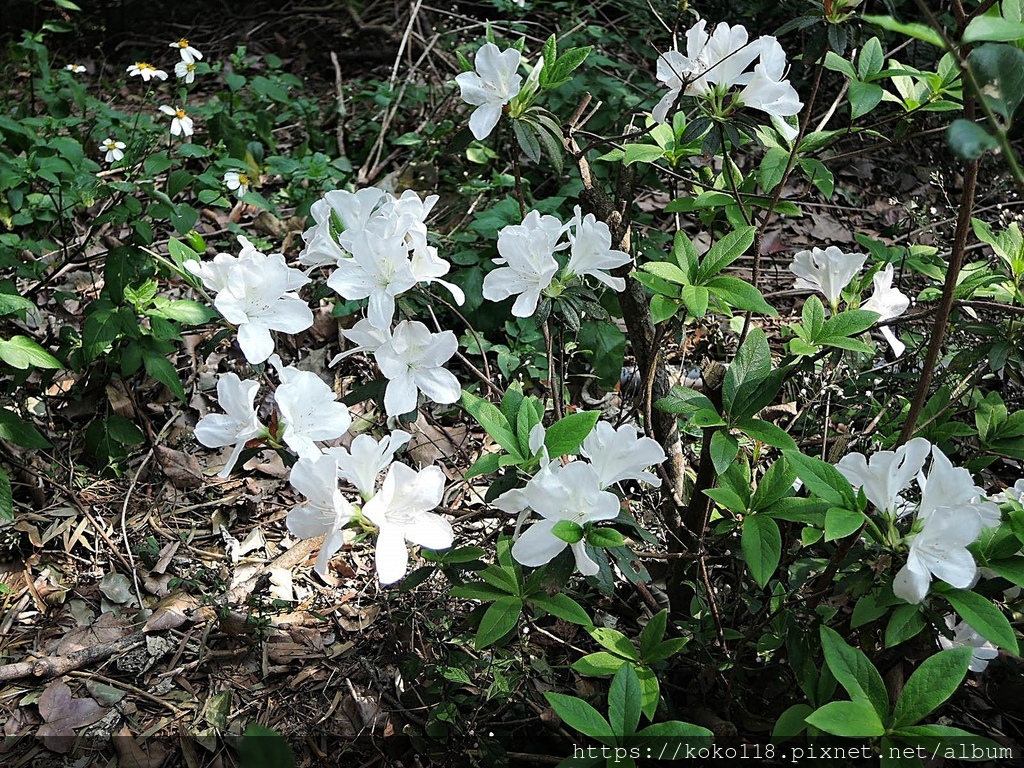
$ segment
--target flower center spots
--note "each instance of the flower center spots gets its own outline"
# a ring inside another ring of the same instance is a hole
[[[242,186],[249,186],[250,180],[248,176],[244,174],[239,173],[237,177],[238,183]]]
[[[182,49],[185,49],[189,47],[189,42],[186,38],[182,38],[177,42],[177,46]]]
[[[137,62],[136,64],[137,68],[141,71],[155,71],[155,67],[147,62]]]
[[[176,111],[176,119],[182,119],[186,117],[186,112],[181,108],[177,108]]]

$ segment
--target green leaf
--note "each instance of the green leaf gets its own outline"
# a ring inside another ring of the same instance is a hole
[[[508,592],[503,589],[484,582],[470,582],[465,584],[452,586],[449,590],[449,594],[454,597],[473,600],[488,601],[493,601],[508,596]]]
[[[874,75],[881,71],[884,64],[884,55],[882,45],[877,37],[871,37],[862,47],[858,60],[858,74],[860,80],[867,81]]]
[[[974,122],[964,119],[957,119],[948,127],[946,137],[947,143],[956,155],[967,160],[975,160],[987,151],[997,151],[1000,143],[980,125]]]
[[[123,446],[128,447],[141,444],[145,438],[143,433],[139,427],[129,420],[116,414],[112,414],[104,421],[107,435],[110,439]]]
[[[666,631],[668,619],[668,609],[664,609],[656,614],[648,621],[641,634],[640,639],[640,657],[646,660],[648,655],[662,642]]]
[[[9,478],[5,471],[0,466],[0,521],[14,522],[14,518],[13,496]]]
[[[918,23],[900,23],[890,16],[885,16],[864,14],[860,17],[866,23],[876,25],[899,34],[906,35],[933,45],[941,49],[945,49],[945,44],[941,36],[931,27]]]
[[[600,411],[582,411],[566,416],[553,424],[547,429],[545,437],[545,445],[549,453],[550,458],[554,459],[566,455],[575,454],[583,440],[592,432],[600,415]]]
[[[665,156],[665,150],[660,146],[648,144],[630,144],[626,146],[623,163],[628,166],[637,163],[653,163]]]
[[[623,535],[618,531],[612,528],[598,527],[590,527],[586,535],[586,540],[589,545],[598,548],[616,548],[624,545],[625,541]]]
[[[685,747],[692,745],[697,748],[711,748],[713,733],[707,729],[684,721],[666,721],[650,725],[637,733],[630,745],[641,749],[643,754],[662,756],[668,761],[670,755],[679,755],[681,760],[686,751]]]
[[[31,309],[36,305],[30,300],[17,295],[4,293],[0,293],[0,316]]]
[[[702,318],[706,314],[709,300],[709,293],[707,289],[701,286],[693,285],[686,285],[682,287],[681,295],[682,299],[688,310],[691,315],[696,318]]]
[[[507,568],[490,565],[477,573],[485,582],[499,589],[503,590],[510,595],[518,596],[520,592],[520,585],[514,574],[510,572]]]
[[[829,339],[833,337],[848,337],[861,333],[871,327],[878,319],[878,314],[874,312],[861,310],[850,310],[836,315],[829,319],[822,328],[819,340]]]
[[[60,369],[64,367],[59,360],[34,341],[21,335],[13,337],[6,341],[0,339],[0,358],[13,367],[20,370],[26,370],[32,367],[48,369]]]
[[[517,625],[523,606],[523,601],[517,597],[507,596],[495,600],[489,607],[482,617],[474,642],[474,647],[478,650],[485,648],[508,634]]]
[[[833,507],[827,510],[825,521],[825,541],[831,541],[844,538],[858,531],[865,522],[866,518],[861,512],[840,507]]]
[[[816,296],[812,295],[805,302],[802,311],[802,318],[803,324],[807,330],[809,339],[816,339],[825,323],[824,310],[822,303]]]
[[[173,300],[165,304],[148,310],[146,314],[179,322],[189,325],[199,325],[207,322],[217,316],[217,312],[205,304],[189,300]]]
[[[716,473],[720,475],[726,471],[738,454],[739,446],[737,439],[723,430],[716,430],[711,437],[710,451],[712,460]]]
[[[462,404],[466,409],[498,444],[521,463],[526,458],[521,455],[517,439],[504,415],[491,403],[464,390],[461,397]]]
[[[815,495],[834,506],[848,508],[856,508],[855,497],[850,482],[830,464],[814,457],[807,456],[797,451],[786,451],[785,455],[799,477]]]
[[[864,738],[884,735],[885,727],[879,715],[869,702],[862,699],[850,701],[833,701],[816,710],[805,718],[806,723],[830,734],[838,736]]]
[[[562,694],[548,692],[544,694],[551,707],[567,726],[612,747],[616,744],[615,734],[610,724],[589,704],[578,698]]]
[[[917,635],[927,625],[921,614],[921,606],[914,604],[897,605],[893,610],[886,627],[884,640],[886,648],[894,647]]]
[[[867,83],[855,80],[850,83],[848,95],[851,107],[851,120],[855,120],[871,112],[882,100],[885,92],[883,88],[875,83]]]
[[[884,683],[877,670],[863,652],[848,645],[836,631],[823,625],[819,631],[823,650],[828,667],[836,679],[845,689],[852,699],[870,703],[879,722],[889,714],[888,697]],[[843,734],[821,728],[836,735],[861,735],[859,734]],[[872,733],[867,735],[881,735]]]
[[[738,350],[724,378],[722,390],[723,402],[726,413],[732,413],[737,390],[746,382],[760,382],[767,378],[771,370],[771,354],[764,331],[759,328],[753,328]]]
[[[973,648],[955,648],[942,651],[926,659],[914,672],[906,682],[900,694],[893,712],[892,727],[897,728],[915,724],[935,710],[958,689],[966,675],[973,653]]]
[[[1004,613],[988,599],[970,590],[952,589],[941,594],[968,624],[985,639],[1015,655],[1019,654],[1018,646],[1015,633]]]
[[[756,232],[756,227],[747,226],[730,233],[715,243],[705,255],[701,261],[698,269],[696,282],[702,284],[738,259],[752,245]]]
[[[831,71],[836,71],[846,75],[849,79],[854,80],[857,78],[857,74],[852,64],[848,61],[833,51],[827,51],[824,66]]]
[[[639,661],[639,657],[635,648],[628,638],[622,633],[610,628],[601,627],[597,627],[588,631],[591,637],[603,647],[616,654],[633,661]]]
[[[603,650],[583,657],[576,661],[572,666],[573,670],[584,676],[599,677],[614,675],[622,665],[630,663],[627,659],[615,654]]]
[[[781,182],[790,160],[791,152],[787,149],[780,147],[771,147],[766,152],[759,166],[758,179],[765,194],[771,193]]]
[[[987,82],[995,85],[995,90],[990,93],[987,89],[983,92],[987,101],[1006,121],[1011,120],[1024,97],[1024,51],[1012,46],[1000,44],[986,44],[974,49],[968,57],[968,62],[983,85]]]
[[[989,15],[984,15],[973,18],[964,31],[962,41],[966,43],[989,42],[1016,42],[1024,39],[1024,24],[997,16]]]
[[[786,496],[791,492],[793,484],[796,478],[796,474],[784,457],[777,460],[768,470],[758,484],[751,501],[751,509],[757,511],[765,509]]]
[[[758,419],[746,419],[736,423],[735,427],[754,439],[771,446],[786,450],[796,450],[797,446],[792,437],[777,425]]]
[[[593,625],[591,618],[579,604],[567,595],[563,593],[549,595],[545,592],[537,592],[527,598],[528,602],[541,608],[549,613],[567,621],[587,627]]]
[[[679,267],[669,262],[662,262],[648,262],[641,266],[643,270],[661,279],[674,284],[683,285],[689,284],[690,281],[688,275]]]
[[[287,740],[279,733],[252,722],[247,728],[239,748],[240,768],[294,768],[295,760]]]
[[[686,282],[691,283],[695,281],[698,269],[698,255],[695,247],[686,232],[680,230],[675,233],[673,241],[673,250],[672,254],[677,264],[686,274]]]
[[[552,534],[558,538],[570,544],[575,544],[583,539],[584,533],[582,526],[574,521],[563,519],[556,522],[552,529]]]
[[[631,665],[627,664],[621,667],[614,677],[611,684],[608,697],[609,707],[609,722],[614,733],[621,739],[634,733],[639,723],[641,712],[641,689],[639,681]]]
[[[52,445],[45,439],[33,425],[25,421],[8,409],[0,407],[0,437],[26,448],[48,448]]]
[[[500,468],[500,454],[490,453],[481,456],[466,472],[464,476],[466,480],[483,475],[494,473]]]
[[[775,520],[769,517],[754,514],[746,516],[743,520],[741,545],[745,561],[759,587],[764,588],[777,568],[781,557],[782,546],[781,533]]]
[[[165,384],[178,399],[184,402],[186,398],[186,394],[174,366],[159,352],[147,349],[143,353],[143,359],[146,373],[153,378]]]
[[[689,416],[703,410],[716,411],[713,403],[704,395],[690,388],[674,386],[666,397],[662,398],[655,402],[655,407],[665,412]]]
[[[513,119],[512,123],[515,136],[518,142],[519,146],[529,159],[538,164],[541,159],[541,146],[536,134],[536,129],[532,125],[521,119]]]
[[[738,278],[725,276],[718,276],[708,280],[705,285],[713,294],[732,308],[749,311],[776,317],[778,313],[775,308],[767,303],[758,289],[749,283]]]
[[[772,732],[771,740],[772,744],[779,744],[794,737],[806,729],[805,718],[814,711],[811,706],[802,703],[792,705],[781,714],[776,722]]]

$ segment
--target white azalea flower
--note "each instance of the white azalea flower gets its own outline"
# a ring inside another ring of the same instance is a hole
[[[846,455],[836,465],[836,469],[856,488],[863,488],[867,498],[879,512],[895,518],[904,507],[905,503],[901,495],[910,485],[923,467],[932,449],[931,445],[925,438],[915,438],[893,451],[876,451],[868,461],[863,454],[854,452]]]
[[[342,359],[356,353],[362,352],[373,354],[383,345],[392,339],[390,329],[380,329],[375,327],[366,319],[361,319],[350,329],[342,331],[343,336],[349,341],[353,342],[355,346],[337,355],[329,362],[329,366],[333,366]]]
[[[347,406],[336,400],[336,395],[329,385],[313,372],[300,370],[292,366],[283,366],[278,355],[272,355],[268,361],[277,369],[281,382],[274,395],[284,429],[282,440],[302,458],[313,458],[322,454],[315,442],[341,437],[350,428],[352,421]]]
[[[244,238],[238,238],[244,248],[238,258],[226,254],[219,254],[210,262],[202,263],[191,259],[184,263],[185,269],[202,278],[206,288],[218,293],[213,304],[229,322],[238,326],[238,342],[249,363],[261,363],[273,354],[274,344],[270,331],[274,330],[289,333],[299,333],[313,325],[313,315],[307,304],[292,291],[308,283],[309,279],[298,270],[288,267],[282,254],[263,255]]]
[[[418,392],[422,391],[432,401],[443,404],[455,403],[461,397],[461,387],[456,377],[442,366],[456,353],[458,342],[452,330],[432,334],[423,323],[416,321],[402,321],[395,327],[392,337],[376,350],[375,358],[382,373],[388,380],[384,400],[387,416],[398,416],[416,409]]]
[[[681,94],[701,98],[726,95],[735,87],[740,87],[731,107],[746,106],[778,117],[797,115],[803,105],[788,80],[782,80],[786,67],[785,53],[775,37],[765,35],[750,43],[747,30],[741,25],[731,26],[722,21],[710,35],[706,30],[707,21],[701,20],[686,32],[687,48],[686,56],[674,50],[661,55],[657,63],[657,79],[670,88],[653,111],[653,118],[660,123],[667,122],[670,110]],[[757,59],[753,72],[745,71]]]
[[[976,672],[983,672],[990,661],[998,656],[998,648],[983,637],[964,620],[957,623],[954,615],[947,615],[944,620],[946,625],[953,633],[953,637],[949,638],[941,633],[938,638],[938,643],[943,650],[962,647],[969,647],[973,649],[973,655],[969,665],[970,670]]]
[[[168,76],[167,73],[146,62],[136,62],[127,68],[127,73],[131,76],[140,76],[147,83],[154,77],[160,80],[166,80]]]
[[[918,516],[918,520],[926,520],[939,509],[947,507],[954,509],[961,515],[975,515],[983,527],[994,527],[999,525],[1001,518],[999,506],[987,500],[983,489],[976,486],[969,471],[965,468],[953,467],[950,459],[935,445],[932,450],[932,463],[927,477],[919,475],[917,480],[922,492]]]
[[[1011,499],[1019,503],[1024,504],[1024,479],[1019,479],[1014,485],[989,497],[990,501],[1000,504],[1006,503]]]
[[[105,152],[105,161],[109,163],[116,162],[122,159],[125,156],[123,151],[126,147],[126,143],[108,138],[101,143],[101,147]]]
[[[179,51],[182,61],[188,63],[192,63],[203,58],[203,54],[191,45],[187,39],[182,38],[177,41],[169,44],[169,47],[173,48]]]
[[[389,584],[399,581],[407,572],[409,557],[406,542],[437,550],[451,547],[454,536],[450,523],[439,515],[431,512],[443,499],[445,476],[441,469],[435,466],[429,466],[418,472],[403,464],[396,462],[391,464],[380,490],[362,508],[363,515],[380,528],[376,545],[376,570],[381,584]]]
[[[518,294],[511,313],[518,317],[529,317],[535,313],[541,292],[550,285],[558,270],[558,264],[553,254],[566,246],[557,244],[565,227],[556,218],[531,211],[520,225],[507,225],[499,232],[497,247],[501,258],[493,260],[495,264],[504,265],[488,273],[484,278],[482,292],[485,299],[498,302]]]
[[[223,180],[228,189],[234,192],[237,198],[241,199],[248,193],[250,184],[250,179],[247,174],[237,171],[229,171],[224,174]]]
[[[326,451],[337,460],[339,476],[355,485],[364,499],[370,499],[375,493],[377,476],[390,466],[396,452],[411,440],[412,435],[402,430],[396,430],[379,441],[366,434],[357,435],[348,450],[342,447],[331,448]]]
[[[894,268],[892,264],[887,264],[885,268],[873,275],[873,295],[861,305],[861,309],[875,312],[879,314],[879,321],[886,321],[902,315],[910,305],[910,299],[896,288],[892,287]],[[882,333],[896,357],[900,357],[905,350],[905,345],[896,336],[889,325],[885,325],[880,328]]]
[[[353,258],[339,260],[336,269],[327,280],[327,285],[347,300],[369,299],[367,317],[372,325],[382,329],[390,327],[395,313],[395,297],[414,286],[417,280],[412,272],[408,252],[401,237],[381,237],[364,229],[353,237],[349,244]]]
[[[188,137],[193,135],[193,121],[181,107],[176,108],[165,105],[160,105],[159,110],[164,114],[172,117],[170,129],[171,135],[176,136]]]
[[[941,506],[932,511],[919,532],[909,537],[910,547],[907,564],[897,573],[893,583],[893,594],[909,603],[918,604],[923,601],[928,592],[933,575],[956,588],[969,588],[978,575],[978,569],[973,557],[966,547],[977,540],[982,528],[981,516],[974,514],[963,514],[963,509],[952,506]]]
[[[521,60],[521,54],[512,47],[501,52],[495,44],[488,42],[479,49],[474,60],[475,72],[463,72],[454,79],[461,89],[461,98],[467,103],[477,107],[470,118],[469,125],[473,136],[479,140],[486,138],[498,123],[503,107],[521,91],[522,77],[517,73]]]
[[[602,490],[622,480],[631,479],[657,487],[661,486],[661,479],[652,473],[644,470],[653,465],[661,464],[666,458],[663,448],[653,439],[646,437],[639,438],[636,429],[630,425],[623,425],[617,430],[607,421],[599,421],[592,432],[582,442],[580,454],[589,459],[599,478],[599,486]]]
[[[589,463],[574,461],[564,466],[555,461],[545,465],[523,488],[508,492],[497,499],[495,505],[507,511],[521,505],[532,510],[545,519],[535,522],[519,536],[512,548],[512,554],[516,561],[530,567],[538,567],[549,562],[567,546],[571,546],[580,572],[588,576],[598,573],[599,565],[587,554],[585,538],[571,545],[554,534],[553,529],[558,522],[565,520],[582,526],[589,522],[614,519],[618,516],[620,506],[618,498],[612,493],[602,490],[597,470]]]
[[[193,62],[183,60],[175,64],[175,74],[177,78],[184,79],[186,84],[192,84],[195,79],[196,64]]]
[[[254,403],[260,382],[251,380],[243,381],[234,373],[228,373],[219,377],[217,385],[218,401],[225,414],[209,414],[200,419],[194,430],[196,438],[202,445],[213,449],[233,445],[234,449],[219,476],[227,478],[248,441],[266,435],[266,429],[258,418]]]
[[[322,198],[314,203],[310,209],[310,214],[315,223],[301,234],[306,247],[300,252],[298,259],[301,264],[312,267],[327,266],[334,266],[342,259],[347,258],[348,254],[340,247],[331,233],[332,225],[332,209],[326,199]]]
[[[625,288],[624,278],[609,276],[605,270],[610,270],[630,262],[633,258],[624,251],[612,249],[611,232],[606,222],[598,221],[592,212],[583,217],[580,206],[576,206],[573,220],[574,228],[569,230],[570,252],[571,256],[566,269],[567,275],[590,275],[617,292],[622,292]]]
[[[830,246],[823,250],[816,247],[796,253],[789,269],[798,277],[794,284],[795,288],[821,291],[828,299],[831,306],[835,308],[842,291],[852,280],[863,266],[867,258],[866,254],[845,253],[835,246]]]
[[[86,67],[82,65],[75,63],[65,65],[64,69],[75,74],[80,74],[86,72]]]
[[[301,539],[308,539],[323,535],[325,537],[315,564],[315,571],[322,576],[327,577],[329,560],[344,544],[344,527],[352,518],[354,511],[348,501],[344,499],[338,487],[337,463],[332,456],[319,455],[314,458],[300,458],[290,472],[290,482],[293,488],[306,497],[307,501],[289,510],[286,521],[289,532]]]

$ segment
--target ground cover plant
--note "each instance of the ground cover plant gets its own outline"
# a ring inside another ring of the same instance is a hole
[[[164,28],[116,42],[109,10],[40,2],[6,47],[0,154],[0,512],[4,758],[12,764],[195,765],[633,765],[742,756],[779,764],[818,757],[855,765],[1006,764],[1020,748],[1019,592],[1024,583],[1024,242],[1018,212],[1023,184],[1015,122],[1024,94],[1024,7],[1017,1],[875,6],[854,0],[783,5],[555,2],[263,9],[233,34],[166,10]]]

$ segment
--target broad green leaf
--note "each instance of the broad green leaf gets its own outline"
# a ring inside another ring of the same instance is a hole
[[[854,80],[857,78],[857,74],[852,64],[848,61],[833,51],[827,51],[824,65],[827,69],[845,74],[849,79]]]
[[[724,377],[722,391],[724,408],[727,413],[732,413],[736,393],[740,386],[746,382],[761,382],[771,373],[771,354],[764,331],[759,328],[752,328],[738,350]]]
[[[178,399],[184,402],[186,398],[186,394],[179,378],[177,371],[167,358],[158,352],[146,349],[143,353],[143,359],[146,373],[150,376],[165,384]]]
[[[664,609],[651,617],[641,633],[640,640],[640,657],[646,660],[649,653],[662,642],[667,627],[668,617],[668,610]]]
[[[850,701],[833,701],[816,710],[805,718],[806,723],[830,734],[838,736],[864,738],[884,735],[885,727],[879,715],[868,701],[861,699]]]
[[[782,546],[781,535],[777,523],[772,518],[755,514],[746,516],[743,521],[741,545],[745,560],[755,580],[761,588],[765,587],[778,566],[781,556]]]
[[[665,150],[659,146],[648,144],[630,144],[626,146],[623,163],[628,166],[637,163],[653,163],[665,156]]]
[[[913,725],[931,713],[950,697],[960,686],[966,674],[973,655],[973,648],[955,648],[942,651],[926,659],[914,672],[906,682],[895,705],[891,727],[896,728]]]
[[[883,88],[875,83],[867,83],[855,80],[850,83],[848,95],[851,107],[851,120],[855,120],[871,112],[883,99],[885,92]]]
[[[497,588],[504,590],[508,595],[519,595],[520,590],[520,586],[514,574],[505,567],[490,565],[476,573],[481,579]]]
[[[713,733],[706,728],[682,721],[666,721],[650,725],[638,732],[631,745],[643,749],[642,753],[668,760],[670,755],[679,755],[681,760],[686,751],[686,745],[711,748]]]
[[[716,473],[720,475],[725,472],[735,459],[739,450],[739,445],[737,439],[723,430],[716,430],[711,437],[711,457]]]
[[[844,538],[859,530],[866,520],[864,514],[858,511],[846,509],[841,507],[833,507],[827,510],[825,521],[825,541],[832,541]]]
[[[0,437],[8,440],[20,446],[28,448],[48,448],[52,445],[43,437],[35,427],[6,408],[0,407]]]
[[[757,227],[750,226],[738,229],[721,238],[702,258],[697,272],[697,282],[702,284],[738,259],[750,247],[753,242]]]
[[[698,269],[698,255],[695,247],[686,232],[682,231],[677,231],[674,237],[673,244],[673,256],[677,264],[686,274],[688,283],[695,281]]]
[[[849,481],[830,464],[814,457],[807,456],[797,451],[788,451],[784,454],[793,467],[797,475],[815,495],[835,506],[847,508],[855,508],[855,496]]]
[[[789,150],[781,147],[770,147],[762,159],[759,168],[758,179],[762,189],[765,194],[771,193],[782,180],[790,159],[791,154]]]
[[[116,414],[111,414],[105,421],[106,432],[110,439],[123,446],[128,447],[134,446],[143,443],[145,438],[141,429],[129,420]]]
[[[802,309],[802,318],[803,324],[806,328],[810,339],[816,339],[825,323],[824,308],[822,303],[816,296],[812,295],[805,302]]]
[[[624,545],[625,541],[623,535],[618,531],[612,528],[600,527],[590,527],[586,536],[586,540],[588,544],[597,548],[616,548]]]
[[[517,439],[505,417],[498,408],[485,399],[476,396],[463,390],[461,400],[465,408],[497,443],[521,463],[524,459],[520,452]]]
[[[776,722],[771,735],[771,743],[776,744],[784,742],[804,731],[806,727],[805,718],[814,711],[808,704],[800,703],[791,706],[780,715]]]
[[[517,624],[524,604],[521,599],[511,596],[507,596],[495,600],[483,615],[475,638],[474,645],[477,650],[485,648],[508,634]]]
[[[884,55],[882,45],[877,37],[871,37],[862,47],[858,60],[858,75],[860,80],[867,81],[874,75],[881,71],[884,65]]]
[[[564,593],[549,595],[545,592],[538,592],[527,597],[529,602],[566,621],[584,626],[591,626],[593,622],[585,610],[575,601]]]
[[[282,735],[271,729],[262,726],[256,723],[251,723],[246,730],[239,748],[239,768],[295,768],[295,758],[287,741]]]
[[[1019,651],[1015,633],[1004,613],[988,599],[970,590],[952,589],[941,594],[965,621],[984,638],[1014,655],[1018,655]]]
[[[886,627],[884,639],[886,648],[894,647],[917,635],[927,625],[921,614],[921,606],[914,604],[905,604],[894,607]]]
[[[759,482],[751,500],[751,507],[754,511],[765,509],[791,492],[793,484],[796,478],[796,474],[783,456],[774,462]]]
[[[207,322],[217,316],[217,312],[205,304],[189,300],[173,300],[164,305],[152,308],[145,314],[179,322],[189,325],[199,325]]]
[[[643,270],[659,278],[668,282],[680,285],[685,285],[689,283],[689,277],[683,272],[681,268],[669,262],[648,262],[641,266]]]
[[[706,314],[708,306],[709,296],[708,290],[702,286],[694,285],[686,285],[682,287],[681,297],[689,313],[696,318],[702,318]]]
[[[821,329],[820,340],[835,337],[848,337],[861,333],[871,327],[878,319],[878,313],[862,310],[850,310],[836,315],[829,319]]]
[[[751,437],[765,444],[785,450],[796,450],[797,446],[792,437],[777,425],[758,419],[746,419],[736,423],[735,427]]]
[[[765,314],[774,317],[778,316],[778,312],[766,302],[759,290],[749,283],[738,278],[726,276],[717,276],[708,280],[705,285],[711,293],[732,308]]]
[[[945,44],[941,36],[931,27],[918,23],[900,23],[890,16],[873,15],[865,14],[860,17],[865,23],[877,25],[887,30],[918,39],[945,50]]]
[[[1000,16],[984,15],[973,18],[964,31],[962,41],[966,43],[989,42],[1016,42],[1024,39],[1024,23],[1007,19]]]
[[[641,686],[632,665],[624,664],[614,676],[611,684],[608,697],[609,707],[609,715],[608,719],[614,733],[621,738],[633,734],[639,723],[641,712]]]
[[[576,697],[549,692],[544,694],[551,707],[567,726],[612,747],[616,743],[615,733],[609,723],[589,704]]]
[[[485,601],[493,601],[510,595],[507,591],[494,585],[482,582],[471,582],[466,584],[450,586],[449,593],[452,596],[467,599]]]
[[[599,677],[614,675],[622,665],[630,663],[624,657],[605,651],[601,651],[582,657],[571,666],[573,670],[584,676]]]
[[[30,300],[17,295],[4,293],[0,293],[0,316],[9,314],[33,308],[36,305]]]
[[[869,704],[874,710],[876,719],[886,718],[889,712],[888,697],[884,683],[878,671],[863,652],[847,644],[836,631],[823,625],[820,630],[822,646],[828,667],[832,674],[854,700],[859,700]],[[862,734],[843,734],[821,728],[836,735],[860,735]],[[863,735],[881,735],[872,733]]]
[[[655,402],[655,407],[665,412],[688,416],[702,410],[709,410],[713,412],[715,408],[712,402],[704,395],[690,388],[675,386],[670,391],[668,395]]]
[[[498,454],[490,453],[481,456],[466,472],[464,476],[466,480],[479,476],[496,472],[500,467],[499,463],[500,457]]]
[[[30,368],[59,369],[63,368],[63,364],[55,357],[34,341],[24,336],[17,335],[6,341],[0,339],[0,359],[16,369],[25,370]]]
[[[600,627],[587,630],[593,639],[606,649],[633,661],[639,661],[639,657],[635,648],[630,640],[622,633],[610,628]]]
[[[584,535],[584,531],[581,525],[575,521],[563,519],[556,522],[552,529],[552,534],[558,538],[570,544],[574,544],[582,540]]]
[[[1024,51],[1012,46],[1003,44],[985,44],[972,50],[967,60],[983,87],[987,81],[995,86],[995,91],[985,90],[985,97],[989,104],[1007,121],[1011,120],[1024,97]]]
[[[999,141],[990,134],[980,124],[964,119],[957,119],[948,127],[946,138],[948,144],[955,154],[966,160],[973,160],[978,158],[987,151],[996,151],[999,147]]]
[[[1003,578],[1004,578],[1018,586],[1024,586],[1024,558],[1020,557],[1014,557],[996,561],[990,561],[986,566],[989,568]]]
[[[547,429],[545,437],[545,445],[552,459],[566,455],[575,454],[583,440],[591,433],[600,415],[600,411],[582,411],[566,416],[553,424]]]
[[[10,522],[14,521],[13,496],[9,478],[5,471],[0,466],[0,521],[6,521]]]

